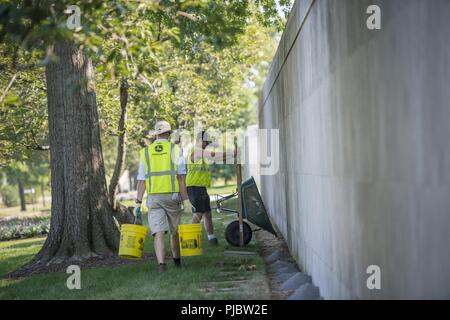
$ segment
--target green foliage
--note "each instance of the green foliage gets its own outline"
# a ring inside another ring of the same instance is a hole
[[[262,24],[267,26],[272,25],[276,26],[279,31],[283,30],[285,25],[286,19],[291,10],[294,0],[254,0],[259,9],[257,16],[258,19]]]
[[[84,47],[96,66],[98,99],[104,154],[108,173],[114,168],[118,119],[120,115],[119,86],[121,78],[126,78],[130,84],[129,113],[126,129],[129,138],[127,164],[132,171],[137,169],[136,154],[148,130],[160,119],[167,119],[175,127],[192,128],[194,120],[223,130],[244,127],[256,120],[255,111],[258,95],[276,47],[275,34],[284,24],[285,16],[280,11],[288,12],[292,1],[258,0],[229,1],[225,0],[158,1],[78,0],[54,0],[28,1],[11,0],[0,3],[0,55],[1,89],[6,88],[15,76],[12,86],[0,103],[0,166],[8,166],[18,161],[29,161],[38,156],[37,150],[43,150],[49,144],[44,69],[29,68],[30,65],[43,65],[54,58],[51,48],[55,42],[66,40],[75,41]],[[81,11],[81,29],[69,30],[65,24],[69,15],[65,11],[69,5],[77,5]]]
[[[32,158],[34,151],[45,148],[44,146],[48,145],[47,110],[47,106],[44,74],[39,70],[29,70],[26,72],[18,72],[10,68],[6,68],[2,73],[0,80],[0,87],[3,89],[7,88],[12,79],[14,80],[8,91],[3,93],[5,97],[0,103],[0,167],[9,165],[13,160],[20,161]],[[12,46],[0,45],[0,64],[12,65],[12,58],[7,56]],[[26,63],[27,56],[24,56],[19,59],[19,63]],[[28,57],[32,61],[37,58]]]
[[[18,205],[18,193],[16,189],[11,186],[7,185],[2,185],[4,186],[0,186],[0,197],[3,203],[6,207],[13,207]]]
[[[243,34],[238,37],[236,45],[217,51],[207,43],[199,44],[195,56],[187,55],[173,48],[165,52],[166,58],[161,58],[161,63],[158,69],[147,81],[135,81],[130,89],[131,99],[131,105],[129,123],[133,123],[129,132],[136,143],[159,119],[167,119],[174,127],[189,129],[193,127],[194,121],[201,121],[208,127],[213,127],[223,130],[244,127],[255,121],[255,108],[259,87],[263,82],[269,66],[269,62],[276,48],[276,43],[272,36],[274,31],[261,26],[258,22],[254,21],[247,26]]]
[[[233,165],[213,165],[212,168],[212,176],[214,180],[223,180],[224,184],[227,185],[230,181],[234,183],[236,183],[236,175],[235,166]]]
[[[194,121],[202,121],[206,127],[213,127],[223,130],[241,128],[256,122],[256,107],[259,93],[270,65],[270,61],[276,49],[275,28],[262,26],[254,17],[247,21],[247,25],[241,34],[237,36],[235,44],[218,50],[213,44],[206,42],[196,43],[195,50],[190,51],[185,47],[166,42],[162,43],[165,49],[157,53],[158,64],[151,74],[142,74],[136,78],[127,78],[130,85],[129,96],[128,118],[126,128],[129,140],[126,164],[134,176],[137,169],[139,148],[146,143],[143,139],[158,119],[166,119],[176,128],[192,129]],[[119,99],[119,79],[111,77],[108,68],[98,67],[97,95],[100,112],[100,122],[103,133],[102,140],[105,145],[103,149],[107,172],[111,172],[114,166],[116,145],[117,125],[120,116]],[[235,169],[224,169],[218,168],[218,175],[223,174],[230,180]]]
[[[35,197],[39,195],[42,196],[41,192],[44,191],[49,188],[50,176],[50,171],[48,158],[48,154],[42,152],[33,154],[27,161],[9,161],[9,165],[6,167],[0,168],[0,179],[5,181],[8,187],[13,188],[14,192],[18,197],[18,190],[17,185],[20,181],[24,189],[27,189],[33,187],[36,191]],[[43,186],[44,190],[41,190]]]
[[[12,49],[13,67],[17,64],[17,59],[20,55],[19,48],[27,51],[40,50],[44,53],[54,42],[69,39],[77,42],[87,48],[109,75],[113,76],[136,78],[140,75],[149,76],[160,66],[159,53],[174,45],[188,54],[195,56],[201,44],[211,45],[215,49],[222,49],[236,44],[238,36],[243,33],[251,17],[255,14],[267,26],[274,24],[278,26],[283,18],[279,16],[277,1],[258,0],[252,1],[207,0],[175,1],[139,1],[95,0],[89,1],[59,0],[29,1],[9,0],[0,5],[0,42],[5,41],[14,44]],[[81,15],[81,27],[74,30],[68,29],[66,23],[71,13],[65,13],[67,8],[72,5],[79,6]],[[281,5],[285,6],[288,1],[283,0]]]

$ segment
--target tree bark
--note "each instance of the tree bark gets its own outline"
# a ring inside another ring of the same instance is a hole
[[[126,79],[122,79],[120,85],[120,100],[121,114],[118,127],[118,142],[116,162],[113,174],[110,182],[109,189],[109,198],[114,210],[116,210],[118,206],[116,203],[117,186],[120,178],[123,173],[124,169],[126,154],[126,142],[127,138],[125,125],[127,120],[128,87],[128,83]]]
[[[43,207],[47,206],[46,205],[45,196],[45,186],[43,181],[41,181],[41,194]]]
[[[129,191],[134,191],[135,189],[133,184],[133,180],[131,171],[130,170],[128,178],[129,182]]]
[[[100,137],[94,80],[94,71],[91,61],[82,50],[71,41],[55,44],[55,53],[57,60],[46,65],[46,71],[51,167],[51,191],[52,195],[51,212],[51,224],[49,234],[43,247],[30,264],[56,264],[69,261],[80,261],[95,256],[109,256],[118,250],[119,240],[119,233],[113,219],[112,210],[108,198]]]
[[[129,86],[126,79],[122,79],[120,85],[120,100],[121,114],[118,127],[118,142],[116,162],[114,170],[109,187],[109,201],[112,206],[114,216],[119,224],[133,223],[134,217],[130,209],[122,205],[117,201],[116,197],[118,189],[118,183],[120,178],[124,171],[126,155],[126,148],[127,136],[126,129],[128,98],[128,92]]]
[[[26,202],[24,190],[23,184],[21,179],[19,177],[18,182],[18,187],[20,203],[21,211],[22,212],[26,211]]]

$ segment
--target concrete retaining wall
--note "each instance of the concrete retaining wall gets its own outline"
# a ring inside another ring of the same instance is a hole
[[[275,128],[280,130],[280,171],[275,175],[261,177],[261,191],[271,217],[286,238],[293,256],[319,287],[324,298],[450,298],[450,0],[297,0],[266,83],[258,114],[260,128]],[[366,29],[367,6],[378,4],[382,10],[382,29],[373,31]],[[369,290],[366,285],[368,265],[378,265],[381,269],[381,290]]]

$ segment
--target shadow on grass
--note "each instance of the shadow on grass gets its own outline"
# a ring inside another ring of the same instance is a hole
[[[14,271],[24,265],[28,262],[34,257],[35,253],[24,253],[24,254],[13,256],[15,257],[8,257],[7,262],[0,265],[0,279],[2,279],[9,273]]]
[[[45,238],[40,237],[38,238],[18,239],[10,241],[6,241],[2,243],[4,244],[6,243],[6,245],[1,249],[16,249],[27,248],[31,246],[43,244],[43,240],[44,242]],[[9,245],[7,243],[9,242],[13,243],[14,242],[20,241],[22,240],[27,240],[26,242],[13,244]]]

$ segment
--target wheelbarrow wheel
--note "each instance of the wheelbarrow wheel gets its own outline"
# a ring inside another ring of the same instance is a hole
[[[225,234],[225,238],[227,242],[231,245],[236,247],[240,246],[240,238],[239,225],[239,221],[233,221],[226,227]],[[249,224],[244,221],[243,225],[244,245],[246,245],[251,241],[252,237],[252,231],[249,225]]]

